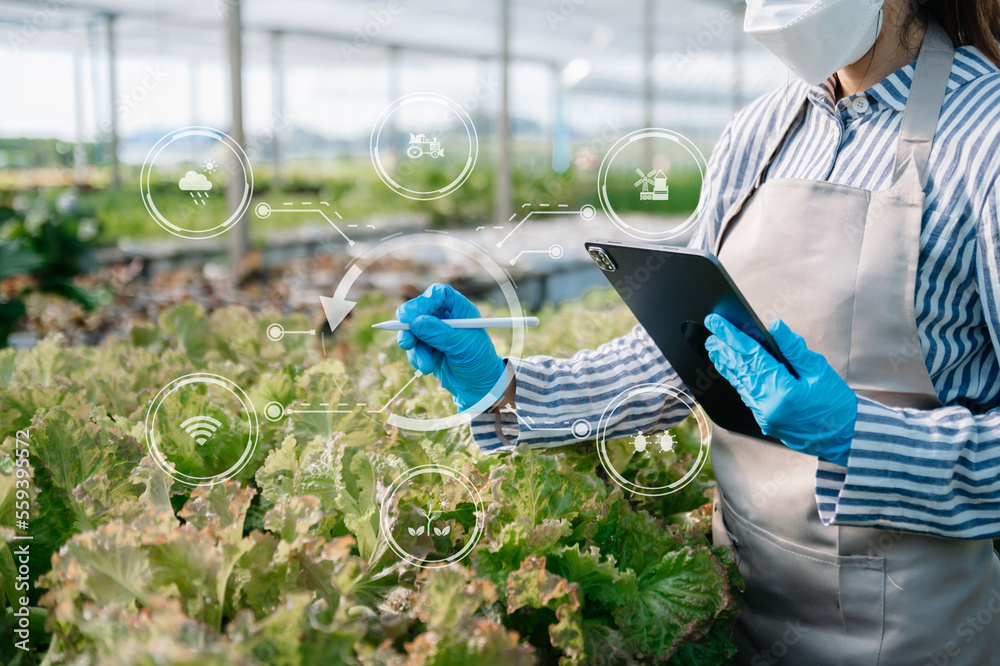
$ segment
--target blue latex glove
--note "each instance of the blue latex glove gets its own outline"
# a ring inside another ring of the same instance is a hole
[[[793,333],[781,319],[772,321],[768,329],[782,353],[799,375],[797,379],[757,342],[720,316],[713,314],[705,318],[705,325],[715,334],[707,339],[705,347],[715,367],[736,388],[754,416],[764,434],[777,438],[793,449],[846,467],[857,416],[857,396],[838,375],[823,356],[808,349],[802,337]]]
[[[433,284],[422,295],[399,306],[396,311],[397,320],[410,325],[410,331],[400,331],[397,335],[397,344],[407,352],[407,357],[412,366],[424,374],[433,374],[452,395],[459,408],[463,410],[475,404],[489,393],[494,397],[493,402],[501,398],[506,387],[506,365],[497,353],[485,329],[454,329],[443,323],[440,319],[464,319],[481,317],[478,309],[465,297],[449,285]]]

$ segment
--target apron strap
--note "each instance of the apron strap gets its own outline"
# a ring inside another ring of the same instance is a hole
[[[949,81],[954,57],[954,48],[948,35],[936,20],[931,19],[928,23],[913,77],[899,134],[892,188],[914,184],[904,182],[904,175],[912,164],[919,188],[922,192],[927,177],[927,168],[932,146]]]
[[[769,139],[764,151],[764,157],[749,188],[735,201],[725,213],[715,242],[714,253],[718,255],[730,222],[739,214],[745,204],[761,185],[764,176],[783,146],[793,127],[797,125],[804,115],[808,98],[807,92],[792,105],[787,107],[786,114],[777,130]]]
[[[936,20],[930,19],[928,23],[913,77],[901,125],[891,189],[908,189],[922,192],[927,175],[927,166],[941,110],[946,93],[954,56],[954,48],[948,35]],[[714,253],[718,255],[730,223],[741,211],[744,205],[760,186],[764,176],[794,127],[804,114],[808,97],[806,93],[796,104],[791,106],[778,131],[772,136],[764,153],[764,159],[751,185],[725,213],[715,242]]]

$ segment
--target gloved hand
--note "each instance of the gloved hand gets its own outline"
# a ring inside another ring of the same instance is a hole
[[[719,315],[712,314],[705,318],[705,325],[715,334],[707,339],[705,347],[715,367],[739,392],[765,434],[779,439],[791,448],[846,467],[858,411],[856,395],[838,375],[822,355],[808,349],[802,337],[791,331],[782,320],[773,320],[768,329],[782,353],[799,375],[798,380],[777,360],[758,343]]]
[[[473,405],[490,392],[499,401],[506,387],[506,366],[497,353],[485,329],[454,329],[439,320],[444,319],[480,318],[479,310],[465,297],[449,285],[433,284],[422,295],[399,306],[395,313],[399,321],[410,325],[410,331],[400,331],[397,335],[397,344],[407,352],[407,357],[412,366],[424,374],[434,373],[444,388],[450,392],[459,408],[463,410]]]

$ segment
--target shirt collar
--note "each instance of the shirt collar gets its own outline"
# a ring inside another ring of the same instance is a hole
[[[834,102],[836,83],[835,75],[819,84],[808,87],[808,96],[811,101],[831,113],[836,113],[848,106],[854,98],[862,95],[866,95],[873,110],[886,109],[901,111],[905,109],[915,69],[916,62],[911,62],[900,68],[866,90],[844,98],[838,103]],[[996,67],[976,47],[964,46],[957,49],[947,90],[951,91],[979,77],[996,71]]]

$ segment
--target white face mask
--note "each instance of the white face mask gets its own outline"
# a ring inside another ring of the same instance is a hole
[[[845,66],[858,61],[874,45],[881,27],[881,14],[882,0],[748,0],[743,30],[787,65],[792,71],[809,84],[820,83]]]

